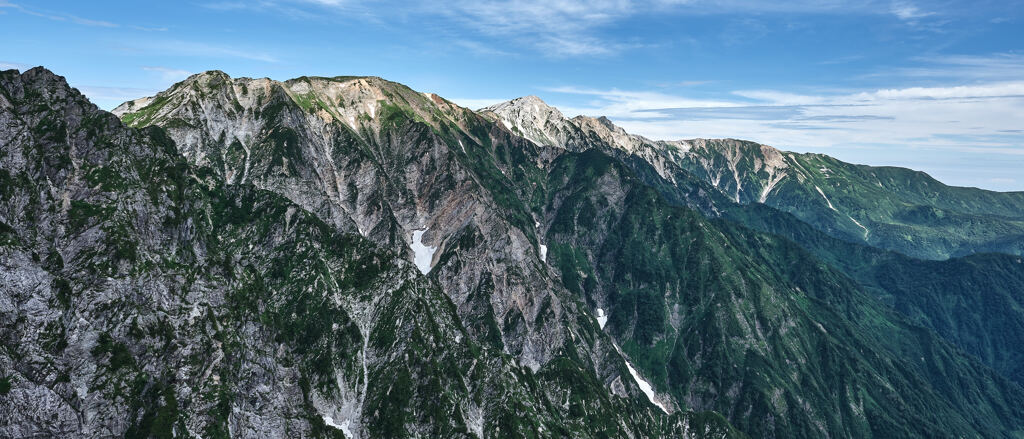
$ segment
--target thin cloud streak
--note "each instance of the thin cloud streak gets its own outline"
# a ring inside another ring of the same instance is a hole
[[[127,47],[128,50],[148,52],[161,52],[167,55],[173,55],[212,58],[226,57],[271,63],[278,63],[280,59],[265,52],[247,50],[240,48],[197,42],[174,40],[160,40],[141,43]]]
[[[177,82],[186,78],[192,74],[189,70],[177,69],[159,66],[143,66],[142,70],[159,74],[161,78],[164,82]]]
[[[785,149],[825,152],[835,148],[884,147],[914,148],[1009,156],[1024,156],[1024,133],[1019,132],[1019,121],[1024,119],[1024,81],[941,87],[915,87],[882,89],[835,95],[811,95],[772,90],[734,91],[732,95],[742,100],[697,100],[654,92],[555,87],[546,90],[555,93],[592,97],[588,107],[561,107],[568,114],[605,115],[629,131],[655,139],[670,139],[731,137],[755,140]]]
[[[626,20],[645,15],[668,15],[687,16],[756,14],[845,14],[891,16],[910,25],[937,13],[923,10],[905,1],[889,3],[884,0],[855,1],[847,0],[801,0],[789,2],[769,2],[749,0],[657,0],[651,1],[617,0],[455,0],[440,8],[435,3],[394,1],[372,2],[365,0],[264,0],[247,2],[228,0],[201,4],[208,9],[226,11],[245,11],[282,14],[293,18],[322,19],[324,10],[335,11],[334,18],[350,18],[354,15],[366,21],[393,23],[396,17],[372,12],[376,10],[401,10],[403,20],[444,19],[457,26],[451,37],[454,41],[476,41],[481,37],[495,41],[477,43],[481,45],[499,41],[503,51],[530,49],[548,58],[604,57],[618,55],[633,49],[651,46],[652,41],[634,41],[608,35],[604,31]],[[751,28],[743,25],[744,32],[749,33]],[[482,49],[473,52],[487,54]]]
[[[42,10],[33,9],[17,4],[4,1],[0,1],[0,8],[6,8],[16,10],[24,14],[55,21],[68,22],[86,26],[112,28],[120,28],[122,25],[108,21],[85,18],[67,13],[53,13]],[[166,27],[148,27],[136,25],[129,25],[128,28],[145,31],[167,31]]]

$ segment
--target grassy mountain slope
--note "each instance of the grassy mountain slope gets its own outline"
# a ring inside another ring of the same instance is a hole
[[[913,321],[930,328],[1012,380],[1024,384],[1024,286],[1024,265],[1020,256],[989,253],[972,255],[941,261],[918,260],[896,253],[832,238],[788,215],[765,206],[731,210],[727,216],[752,227],[790,239],[842,271]]]
[[[552,259],[560,268],[566,283],[609,314],[607,328],[658,387],[692,409],[713,409],[722,413],[739,428],[755,437],[836,436],[875,437],[979,435],[996,438],[1020,433],[1022,389],[963,354],[926,329],[912,325],[841,274],[789,241],[759,233],[722,221],[709,221],[694,211],[667,203],[659,192],[641,183],[629,168],[594,150],[561,157],[550,174],[550,199]]]

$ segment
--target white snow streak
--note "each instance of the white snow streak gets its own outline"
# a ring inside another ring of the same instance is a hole
[[[664,405],[657,401],[654,390],[652,385],[641,377],[633,367],[617,344],[613,342],[613,346],[623,359],[630,373],[641,390],[647,397],[651,403],[659,407],[664,413],[670,413]]]
[[[634,379],[637,383],[641,390],[653,404],[659,407],[663,412],[668,413],[667,408],[655,399],[655,394],[652,385],[641,377],[628,361],[626,361],[627,368]]]
[[[414,261],[416,266],[423,274],[427,274],[431,269],[432,258],[438,247],[425,246],[422,242],[422,237],[427,229],[422,230],[414,231],[412,235],[412,239],[413,241],[411,247],[415,255]]]
[[[816,189],[819,193],[825,200],[828,205],[829,208],[834,211],[838,210],[835,208],[827,197],[821,189],[817,186],[815,186]]]
[[[547,246],[543,244],[540,244],[540,259],[546,263]]]
[[[851,216],[847,215],[849,219],[864,231],[864,237],[866,240],[869,235],[869,230],[858,221]],[[825,196],[824,192],[818,186],[814,186],[817,190],[825,200],[829,208],[834,211],[839,212],[832,204],[829,199]],[[826,167],[822,169],[827,169]]]

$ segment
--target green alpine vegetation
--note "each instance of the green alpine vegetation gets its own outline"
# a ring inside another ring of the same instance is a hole
[[[677,186],[686,196],[686,203],[714,217],[733,204],[764,204],[792,214],[800,220],[834,237],[895,251],[917,258],[940,259],[982,252],[1024,254],[1024,192],[1001,193],[977,189],[947,186],[924,173],[903,168],[854,165],[820,154],[796,154],[753,142],[731,139],[700,139],[669,141],[656,141],[626,132],[606,118],[580,116],[568,119],[532,95],[490,107],[481,112],[491,119],[516,128],[535,143],[575,151],[598,148],[625,161],[652,169],[653,176]]]
[[[855,282],[787,239],[756,232],[728,221],[706,219],[696,211],[668,203],[657,190],[643,184],[628,167],[595,150],[562,155],[552,168],[549,210],[553,217],[548,237],[559,246],[557,262],[565,280],[610,316],[606,327],[660,391],[671,394],[690,409],[718,411],[751,437],[816,437],[834,435],[853,437],[974,436],[1000,437],[1020,433],[1024,390],[975,359],[962,353],[933,332],[914,324],[859,287]]]
[[[0,436],[263,437],[389,438],[394,437],[561,438],[1024,437],[1024,339],[1023,196],[944,186],[921,173],[895,168],[871,168],[734,140],[653,141],[626,133],[605,118],[566,117],[532,96],[475,111],[378,77],[233,78],[218,70],[197,74],[154,96],[126,102],[110,113],[99,110],[57,75],[40,68],[0,73],[0,384]]]
[[[762,203],[792,214],[799,219],[833,236],[926,259],[942,259],[982,252],[999,252],[1024,255],[1024,192],[1003,193],[945,185],[922,172],[896,167],[875,167],[849,164],[821,154],[799,154],[784,152],[759,144],[729,139],[695,142],[695,147],[678,161],[683,169],[713,185],[739,203]]]
[[[453,303],[434,278],[421,275],[409,261],[361,235],[343,231],[278,194],[249,184],[230,184],[213,167],[191,165],[162,128],[127,129],[115,116],[97,109],[60,77],[41,68],[0,73],[0,120],[4,141],[0,156],[4,183],[0,207],[3,236],[0,284],[0,377],[0,435],[7,437],[49,436],[206,437],[249,436],[356,437],[742,437],[721,415],[676,411],[669,416],[646,401],[633,383],[619,380],[619,392],[608,392],[585,347],[564,346],[539,370],[521,365],[507,352],[471,337]],[[616,377],[627,373],[622,358],[610,353],[600,365]],[[595,343],[607,336],[592,331],[586,334]]]
[[[882,301],[914,322],[932,329],[954,344],[1017,383],[1024,385],[1024,260],[1021,256],[993,253],[975,254],[942,261],[919,260],[894,252],[848,242],[827,235],[801,222],[790,215],[765,206],[731,210],[728,216],[751,227],[790,239],[858,282],[865,290],[875,293]]]

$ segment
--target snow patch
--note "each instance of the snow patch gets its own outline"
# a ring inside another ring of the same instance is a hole
[[[347,438],[355,438],[349,428],[350,421],[346,420],[340,423],[341,424],[336,423],[332,417],[327,415],[322,415],[322,418],[326,425],[342,431]]]
[[[604,330],[603,329],[608,320],[608,316],[607,316],[602,308],[597,308],[596,311],[596,320],[598,321],[600,329]]]
[[[432,267],[431,265],[434,254],[438,248],[436,247],[427,246],[422,243],[422,237],[426,230],[426,229],[414,231],[412,235],[412,243],[411,247],[414,252],[414,262],[418,269],[424,274],[428,274]]]
[[[630,373],[643,393],[646,395],[650,402],[659,407],[663,412],[668,413],[668,411],[666,407],[655,399],[655,394],[652,385],[641,377],[628,361],[625,361],[628,369]]]
[[[546,262],[546,258],[548,247],[543,244],[539,244],[539,248],[540,258],[542,261]],[[540,224],[537,220],[535,223],[536,234],[538,237],[538,242],[542,235],[540,229],[539,230]]]

